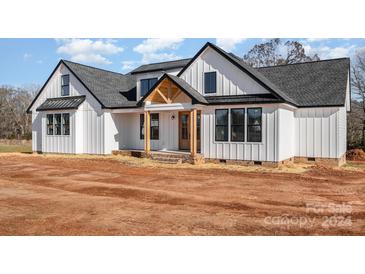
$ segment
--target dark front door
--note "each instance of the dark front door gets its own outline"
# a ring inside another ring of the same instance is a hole
[[[189,150],[190,148],[190,113],[188,112],[179,112],[179,149],[182,150]]]

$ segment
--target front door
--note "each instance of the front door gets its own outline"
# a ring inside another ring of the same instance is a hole
[[[182,150],[190,150],[190,112],[179,112],[179,149]],[[200,139],[201,119],[201,115],[200,111],[198,111],[197,116],[197,150],[200,151],[201,140]]]
[[[179,149],[182,150],[189,150],[190,148],[190,112],[179,112]]]

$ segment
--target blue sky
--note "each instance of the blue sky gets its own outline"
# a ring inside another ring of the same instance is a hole
[[[254,44],[261,43],[266,39],[173,39],[129,39],[0,39],[0,85],[24,86],[33,85],[42,85],[46,80],[60,59],[65,59],[90,65],[113,71],[125,73],[142,64],[147,63],[164,61],[191,57],[208,41],[212,42],[237,55],[242,57]],[[296,40],[302,42],[308,54],[316,53],[323,59],[342,57],[352,57],[359,50],[365,50],[365,39],[316,39],[292,38]]]

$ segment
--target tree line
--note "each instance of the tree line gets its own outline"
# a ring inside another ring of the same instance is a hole
[[[31,131],[31,115],[26,114],[26,110],[34,97],[36,93],[37,87],[19,88],[8,86],[0,86],[0,139],[31,139],[32,132]]]
[[[39,89],[36,85],[25,88],[19,88],[8,86],[0,86],[0,138],[31,139],[31,115],[26,114],[26,110]],[[254,45],[247,53],[243,55],[243,60],[249,65],[256,68],[258,67],[280,65],[299,63],[309,61],[316,61],[321,60],[317,54],[311,55],[307,54],[303,45],[297,41],[286,41],[276,38]],[[349,148],[360,147],[365,148],[365,51],[355,53],[351,61],[351,84],[353,97],[352,104],[352,111],[348,115],[347,139]]]

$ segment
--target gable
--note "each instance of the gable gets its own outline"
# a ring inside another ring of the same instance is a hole
[[[217,52],[210,47],[207,47],[183,72],[180,76],[183,79],[199,92],[204,94],[204,73],[215,71],[217,74],[217,93],[212,95],[220,96],[237,95],[266,94],[270,93],[267,89],[246,73],[238,68]]]
[[[48,99],[53,98],[61,98],[61,76],[66,74],[70,75],[70,92],[69,96],[85,96],[86,99],[81,106],[84,110],[90,109],[97,110],[101,109],[101,105],[94,97],[76,77],[73,72],[66,67],[61,61],[54,70],[38,93],[33,101],[28,108],[27,112],[37,111],[35,110]],[[66,98],[67,96],[63,97]]]

